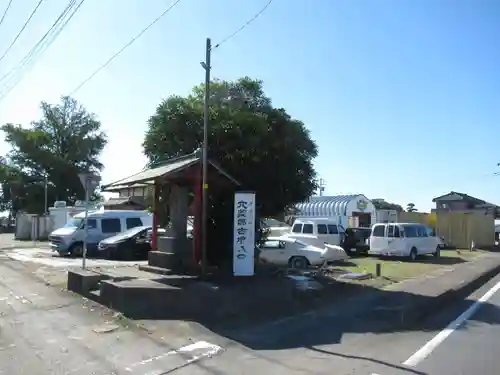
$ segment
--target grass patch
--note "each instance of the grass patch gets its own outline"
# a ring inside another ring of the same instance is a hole
[[[399,282],[409,278],[413,278],[436,271],[440,269],[449,267],[469,261],[485,253],[484,251],[479,251],[471,252],[468,250],[441,250],[441,258],[436,258],[430,255],[422,256],[413,262],[402,258],[381,258],[369,256],[360,258],[352,258],[344,265],[335,266],[335,268],[346,270],[353,272],[371,273],[375,278],[365,280],[355,281],[353,282],[378,287],[382,287],[392,283]],[[376,264],[381,263],[381,277],[376,279]]]

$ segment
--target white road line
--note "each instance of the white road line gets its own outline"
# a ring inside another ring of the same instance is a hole
[[[131,372],[133,368],[147,364],[164,358],[170,356],[174,355],[178,355],[185,356],[185,362],[182,366],[196,362],[203,358],[208,357],[212,357],[222,352],[224,350],[221,347],[204,341],[199,341],[192,344],[182,347],[177,350],[173,350],[157,356],[149,358],[133,364],[126,367],[125,370]],[[197,350],[205,350],[201,353],[195,354],[191,353]]]
[[[449,336],[467,320],[471,318],[474,313],[480,308],[482,304],[490,299],[500,288],[500,282],[498,282],[471,306],[452,322],[443,330],[440,332],[403,363],[405,366],[413,367],[417,365],[426,358]]]

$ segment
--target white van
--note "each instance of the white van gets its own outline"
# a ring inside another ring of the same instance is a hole
[[[332,245],[340,246],[345,236],[345,230],[342,225],[339,224],[334,220],[327,218],[297,218],[294,223],[290,231],[286,236],[289,237],[300,240],[305,243],[323,248],[325,243]]]
[[[141,226],[152,226],[152,215],[146,211],[124,210],[110,210],[106,211],[97,211],[88,213],[87,255],[93,255],[97,250],[98,243],[102,240],[134,227]],[[50,233],[49,238],[51,249],[61,255],[66,255],[81,256],[83,252],[83,244],[85,233],[85,213],[79,213],[66,223],[64,227],[57,229]]]
[[[381,223],[373,225],[370,239],[370,247],[369,254],[384,256],[408,256],[411,260],[415,260],[419,255],[430,254],[437,256],[440,254],[441,242],[432,229],[421,224],[407,223]]]

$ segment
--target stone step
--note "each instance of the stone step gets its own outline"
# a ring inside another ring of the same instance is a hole
[[[101,293],[99,289],[95,290],[93,290],[88,293],[89,298],[96,302],[101,303]]]
[[[189,319],[190,316],[201,314],[204,309],[203,303],[198,299],[193,297],[193,293],[186,293],[190,280],[182,281],[178,279],[172,280],[167,284],[162,282],[162,279],[136,279],[116,282],[109,280],[101,282],[100,291],[101,303],[118,311],[130,318],[137,319]]]
[[[139,270],[143,271],[148,272],[159,275],[172,275],[173,273],[173,271],[169,269],[156,266],[148,265],[139,265]]]

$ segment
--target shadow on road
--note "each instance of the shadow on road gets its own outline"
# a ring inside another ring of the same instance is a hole
[[[313,347],[308,347],[306,348],[312,351],[317,352],[347,359],[367,361],[373,363],[378,364],[400,370],[409,374],[422,375],[427,375],[426,373],[410,368],[404,366],[398,365],[375,359],[361,356],[338,353],[317,348]]]
[[[449,315],[442,319],[435,318],[450,306],[443,306],[441,301],[435,298],[399,291],[382,290],[358,284],[333,281],[323,282],[321,290],[298,291],[296,284],[290,278],[271,276],[254,279],[217,279],[205,281],[179,276],[166,277],[158,281],[169,287],[153,289],[145,285],[143,290],[139,286],[132,290],[113,291],[117,303],[121,303],[119,310],[132,319],[143,320],[180,320],[196,322],[216,333],[256,350],[276,350],[318,346],[339,343],[344,334],[387,333],[410,331],[433,331],[440,330],[449,323]],[[472,319],[491,324],[500,324],[500,310],[495,306],[486,302],[481,309],[484,313],[475,315]],[[468,300],[454,301],[454,306],[461,312],[473,302]],[[412,306],[426,307],[427,314],[416,318],[413,314],[418,312]]]

